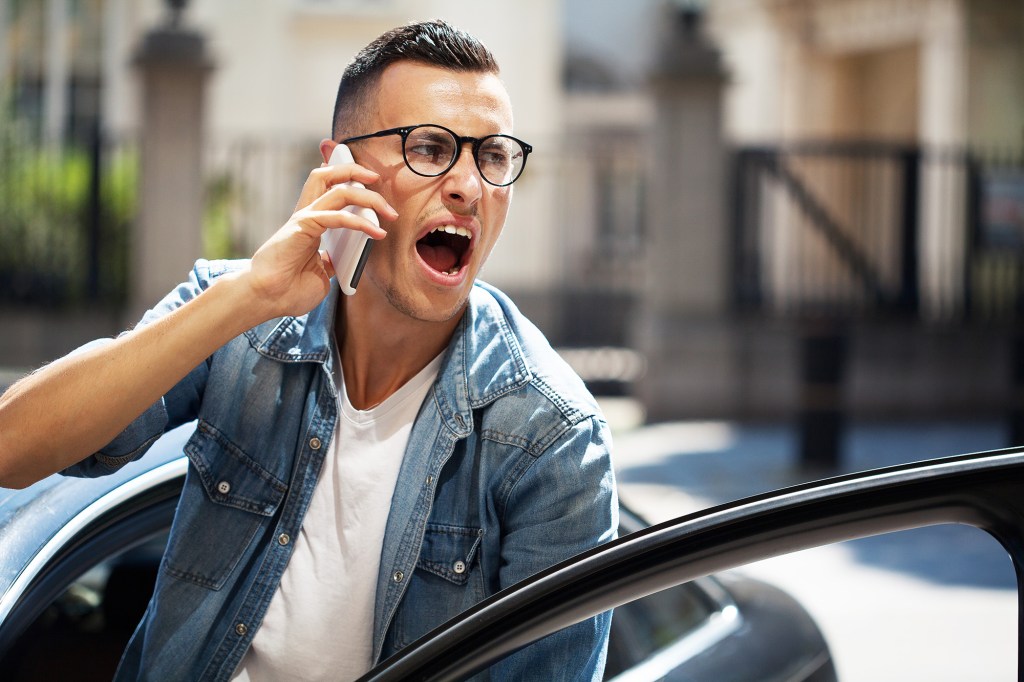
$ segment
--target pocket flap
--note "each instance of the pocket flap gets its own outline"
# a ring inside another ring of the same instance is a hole
[[[428,523],[426,528],[417,568],[425,570],[456,584],[465,584],[467,580],[483,535],[483,529]]]
[[[274,514],[285,495],[288,487],[246,454],[223,434],[207,422],[199,421],[196,431],[187,443],[184,450],[199,476],[207,495],[212,502],[266,516]]]

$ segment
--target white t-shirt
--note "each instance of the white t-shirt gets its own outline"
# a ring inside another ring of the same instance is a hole
[[[335,361],[339,400],[339,418],[314,494],[278,589],[250,647],[235,673],[235,681],[308,680],[353,680],[371,668],[374,609],[381,550],[393,493],[414,419],[440,368],[440,356],[381,404],[365,411],[356,410],[349,402],[339,362]]]

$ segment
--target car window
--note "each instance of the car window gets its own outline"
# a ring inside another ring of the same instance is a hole
[[[698,628],[717,609],[710,597],[695,583],[687,583],[635,601],[616,608],[614,612],[605,675],[605,679],[610,679],[669,646]]]
[[[737,570],[786,589],[812,613],[830,644],[841,680],[924,679],[1007,681],[1018,679],[1018,585],[1013,563],[1004,548],[984,530],[964,525],[944,524],[896,532],[815,548],[760,561]]]
[[[718,594],[722,591],[709,579],[680,585],[617,607],[613,615],[605,675],[605,679],[610,679],[647,659],[695,631],[723,606],[722,601],[707,592],[710,587]],[[648,525],[627,506],[621,505],[619,535],[625,535],[643,528]]]
[[[0,669],[8,682],[73,679],[80,682],[111,679],[122,654],[149,601],[166,540],[165,533],[136,546],[119,552],[88,567],[39,613],[0,660]]]

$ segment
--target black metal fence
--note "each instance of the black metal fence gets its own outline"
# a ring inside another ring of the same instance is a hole
[[[101,305],[118,306],[127,301],[131,267],[130,246],[137,211],[139,152],[135,141],[105,139],[95,132],[85,145],[68,145],[59,150],[47,150],[31,132],[5,125],[0,138],[0,305],[52,308]],[[249,254],[287,219],[309,169],[319,164],[315,143],[231,140],[207,146],[204,175],[203,254],[209,257],[236,257]]]
[[[1013,320],[1020,316],[1024,274],[1024,158],[1019,154],[996,156],[953,150],[891,145],[836,143],[738,149],[734,169],[734,294],[739,309],[789,315],[824,314],[843,317],[886,314],[919,317],[928,321]]]
[[[984,324],[999,328],[1010,343],[1015,394],[1024,395],[1024,168],[1024,156],[1018,153],[999,156],[958,149],[934,149],[894,145],[833,143],[738,150],[734,166],[734,295],[739,311],[797,319],[800,338],[800,457],[808,468],[830,470],[838,463],[844,411],[842,396],[851,324],[875,318],[898,318],[923,324]],[[1009,417],[1015,443],[1024,442],[1024,409],[1015,409]]]
[[[983,160],[976,156],[967,158],[968,216],[967,245],[969,257],[964,283],[965,307],[975,319],[1024,321],[1024,153],[989,154]]]
[[[119,305],[126,299],[128,279],[128,242],[136,208],[137,166],[134,144],[104,139],[95,130],[88,144],[48,150],[8,121],[0,134],[0,305],[73,306],[80,303]]]
[[[1016,321],[1024,319],[1024,163],[1021,153],[999,155],[893,145],[833,143],[741,148],[735,152],[730,204],[733,208],[733,291],[737,309],[771,315],[825,314],[842,317],[892,315],[936,321]],[[127,296],[130,236],[136,208],[138,162],[134,143],[92,137],[91,143],[51,153],[6,124],[0,134],[0,304],[67,305],[123,302]],[[241,141],[208,149],[204,252],[217,257],[250,253],[284,218],[309,168],[316,164],[306,143],[255,144]]]

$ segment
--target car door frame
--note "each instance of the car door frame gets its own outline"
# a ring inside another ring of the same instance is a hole
[[[1024,449],[1016,448],[900,465],[816,481],[720,505],[647,528],[572,558],[484,601],[418,640],[368,672],[359,682],[463,679],[544,636],[607,610],[689,580],[791,552],[896,531],[947,523],[969,524],[991,534],[1010,555],[1018,581],[1018,642],[1024,613],[1020,588],[1024,558]],[[1024,674],[1022,647],[1018,645],[1018,675]]]

